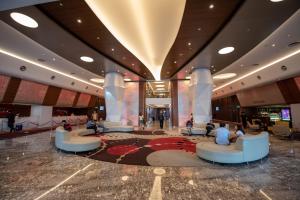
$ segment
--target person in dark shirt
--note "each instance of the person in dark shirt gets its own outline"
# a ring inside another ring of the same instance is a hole
[[[209,136],[209,134],[215,127],[216,126],[212,123],[207,123],[206,125],[206,129],[207,133],[206,131],[206,136]]]
[[[8,126],[10,129],[10,133],[14,131],[15,131],[14,125],[15,123],[15,114],[11,111],[9,111],[8,118]]]
[[[160,129],[163,129],[164,118],[163,113],[160,113],[159,118],[160,125]]]

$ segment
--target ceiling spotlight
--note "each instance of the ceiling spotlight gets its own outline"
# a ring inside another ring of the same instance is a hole
[[[74,84],[75,86],[75,82],[71,82],[72,87]]]
[[[129,78],[124,78],[124,81],[131,81],[131,79]]]
[[[214,4],[210,4],[209,7],[209,9],[213,9],[214,8]]]
[[[228,79],[236,76],[238,74],[234,73],[223,73],[225,74],[220,74],[213,77],[213,79]]]
[[[212,65],[211,68],[214,68],[214,65]]]
[[[95,60],[93,58],[86,56],[81,56],[80,59],[85,62],[92,62]]]
[[[28,16],[21,13],[14,12],[13,11],[10,15],[13,20],[22,25],[30,28],[36,28],[38,27],[38,23],[32,18]]]
[[[20,69],[20,71],[26,71],[26,66],[22,66],[18,69]]]
[[[244,67],[244,64],[240,64],[241,67]]]
[[[63,6],[63,3],[61,2],[58,4],[61,6]]]
[[[234,47],[225,47],[221,49],[217,52],[220,54],[228,54],[234,51]]]
[[[198,31],[202,31],[201,30],[200,26],[199,28],[197,28]]]
[[[188,42],[187,45],[190,46],[191,46],[191,42]]]
[[[55,78],[54,74],[53,76],[50,77],[51,80],[54,80]]]
[[[273,47],[275,47],[277,45],[273,43],[272,46]]]
[[[130,65],[134,66],[136,64],[133,63]]]
[[[101,39],[99,38],[101,37],[96,37],[97,40]]]
[[[282,0],[269,0],[272,2],[280,2],[284,0]]]
[[[185,79],[191,79],[191,76],[186,76]]]
[[[77,23],[81,24],[82,22],[82,20],[80,19],[75,20],[77,21]]]
[[[97,78],[93,78],[89,80],[96,83],[104,83],[104,79]]]
[[[177,62],[178,61],[174,61],[175,65]]]
[[[114,51],[116,49],[112,48],[111,51]]]

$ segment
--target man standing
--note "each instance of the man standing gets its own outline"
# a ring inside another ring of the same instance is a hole
[[[160,112],[159,119],[160,125],[160,129],[163,129],[164,117],[162,112]]]
[[[15,114],[11,111],[9,111],[8,118],[8,126],[10,129],[10,133],[13,131],[15,131],[14,125],[15,123]]]

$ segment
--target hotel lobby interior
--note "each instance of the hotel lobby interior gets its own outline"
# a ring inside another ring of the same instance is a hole
[[[165,200],[225,200],[229,199],[300,200],[300,0],[25,0],[0,0],[0,199],[38,200],[42,199]]]

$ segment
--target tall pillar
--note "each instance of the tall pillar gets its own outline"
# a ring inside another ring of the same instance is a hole
[[[194,123],[198,124],[205,123],[209,122],[211,119],[211,103],[212,91],[213,83],[210,71],[208,68],[196,68],[192,73],[190,83],[191,100],[192,104],[192,111],[193,115]]]
[[[123,101],[125,86],[124,82],[123,77],[120,73],[112,72],[105,74],[104,90],[105,88],[104,94],[105,98],[106,112],[106,119],[107,121],[116,122],[120,122],[122,113]]]

